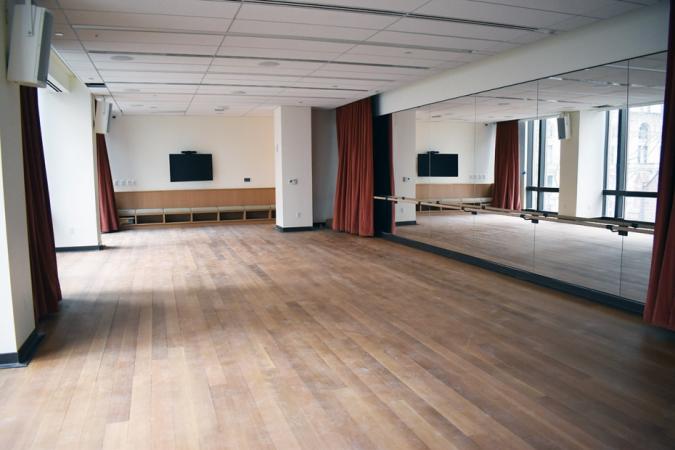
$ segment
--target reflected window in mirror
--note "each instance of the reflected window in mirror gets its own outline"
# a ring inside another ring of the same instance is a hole
[[[526,180],[526,199],[525,203],[526,209],[554,213],[558,213],[560,178],[560,140],[558,136],[557,121],[554,117],[546,119],[525,121],[525,129],[526,136],[523,141],[525,158],[524,169]]]
[[[661,144],[661,134],[663,118],[663,104],[652,104],[611,110],[607,112],[607,118],[605,158],[605,185],[603,193],[604,217],[653,223],[655,219],[656,201]]]

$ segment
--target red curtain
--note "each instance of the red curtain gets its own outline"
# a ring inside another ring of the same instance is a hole
[[[675,330],[675,165],[675,11],[675,7],[670,8],[670,27],[663,128],[662,135],[662,150],[660,162],[659,179],[655,227],[650,277],[644,314],[644,320],[651,324]]]
[[[105,233],[114,232],[119,230],[119,222],[114,194],[114,190],[109,163],[105,135],[98,133],[96,136],[98,177],[99,201],[99,212],[101,232]]]
[[[334,209],[333,229],[363,236],[374,236],[373,197],[374,176],[373,161],[373,139],[372,108],[371,99],[367,98],[350,104],[337,109],[336,115],[338,150],[338,170]]]
[[[25,193],[26,197],[28,238],[30,261],[30,266],[34,305],[34,311],[36,322],[48,314],[57,312],[61,294],[57,265],[49,194],[42,141],[37,94],[37,88],[21,86],[20,91]]]
[[[393,115],[389,113],[388,118],[388,133],[389,155],[389,161],[390,195],[395,197],[395,177],[394,166],[393,143]],[[391,233],[394,234],[396,233],[396,203],[391,202]]]
[[[492,206],[500,208],[521,210],[520,193],[519,141],[519,136],[518,121],[514,121],[500,122],[497,124],[496,135],[493,196]]]

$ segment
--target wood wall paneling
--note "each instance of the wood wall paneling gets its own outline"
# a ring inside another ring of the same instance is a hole
[[[466,198],[491,197],[493,184],[416,184],[416,199],[422,199]]]
[[[115,196],[118,209],[161,208],[182,208],[229,206],[256,205],[270,205],[275,203],[275,188],[244,188],[242,189],[207,189],[185,190],[147,191],[116,192]]]

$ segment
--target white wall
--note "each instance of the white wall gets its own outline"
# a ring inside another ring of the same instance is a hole
[[[336,121],[336,109],[318,109],[314,108],[312,112],[312,183],[313,205],[313,223],[322,223],[333,217],[333,208],[336,185],[338,158]]]
[[[34,329],[33,307],[28,246],[23,170],[19,96],[19,85],[6,81],[6,64],[4,56],[7,45],[5,40],[6,32],[5,14],[6,0],[0,0],[0,54],[4,55],[0,59],[0,134],[0,354],[16,352]]]
[[[579,112],[573,112],[569,114],[570,120],[570,129],[571,133],[567,140],[560,140],[560,180],[559,203],[558,211],[560,215],[567,216],[576,216],[577,185],[579,161]]]
[[[42,133],[56,248],[100,245],[100,226],[99,221],[96,152],[92,123],[93,117],[93,100],[89,91],[78,79],[70,79],[70,92],[57,93],[50,89],[39,89],[39,103]]]
[[[119,116],[112,120],[107,142],[112,175],[116,191],[168,190],[178,189],[211,189],[274,187],[274,134],[272,117],[164,116],[135,116]],[[170,182],[169,153],[178,153],[182,150],[195,150],[201,153],[212,153],[214,181],[184,182]],[[250,177],[252,182],[244,182],[244,177]]]
[[[312,166],[311,107],[300,107],[282,106],[275,109],[274,114],[275,156],[276,223],[279,228],[301,228],[313,226],[312,195]],[[297,180],[297,183],[290,183],[291,180]]]
[[[448,71],[435,76],[379,95],[375,104],[378,114],[384,114],[523,82],[659,52],[667,49],[669,2],[665,1],[652,6],[555,36]]]
[[[416,195],[416,190],[415,186],[417,177],[416,164],[417,153],[416,146],[416,113],[413,109],[407,111],[397,112],[392,115],[392,135],[393,159],[395,187],[395,195],[414,198]],[[400,203],[396,205],[395,214],[396,222],[411,222],[416,220],[415,204],[410,204]]]
[[[606,115],[604,111],[585,111],[570,113],[570,122],[572,134],[570,139],[561,141],[560,193],[559,214],[564,215],[582,217],[600,217],[602,213],[602,199],[604,164],[605,128]]]
[[[417,122],[416,135],[416,153],[422,153],[431,150],[447,153],[458,154],[458,177],[419,177],[415,182],[432,184],[449,183],[493,183],[494,175],[494,152],[496,125],[492,124],[463,122],[447,120],[435,121],[428,121],[422,120]],[[415,164],[414,173],[416,173],[416,159]]]

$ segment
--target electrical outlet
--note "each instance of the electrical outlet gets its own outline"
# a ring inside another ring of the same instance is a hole
[[[251,178],[249,177],[245,177],[244,180],[244,182],[251,182]]]

